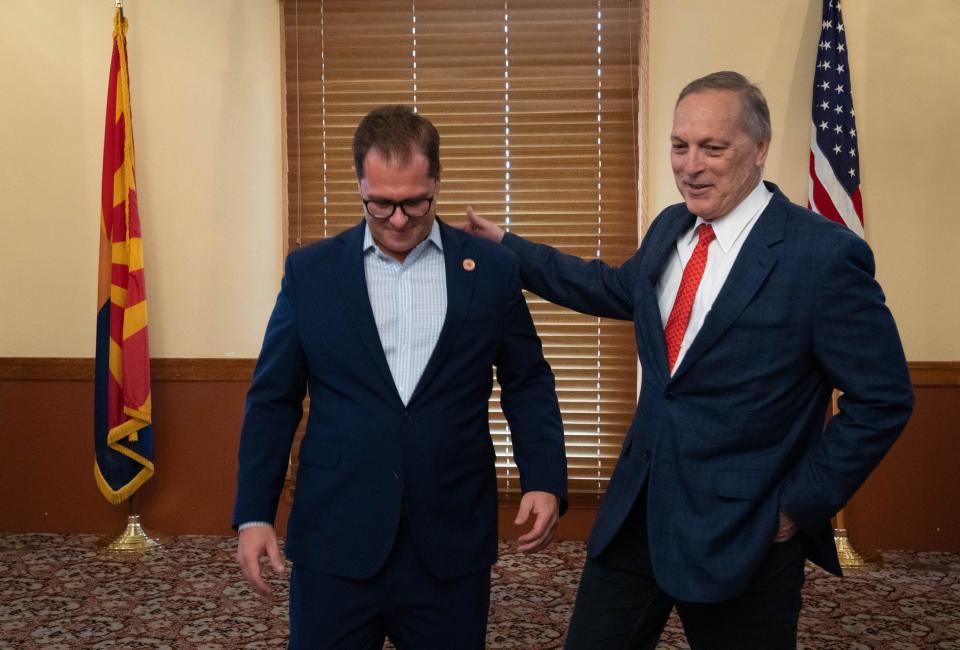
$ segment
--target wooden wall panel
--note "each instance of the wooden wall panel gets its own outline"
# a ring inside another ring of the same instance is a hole
[[[129,510],[126,503],[113,507],[102,497],[93,480],[92,383],[88,381],[0,381],[0,452],[0,530],[18,532],[118,533]],[[247,381],[153,381],[153,395],[156,474],[134,495],[145,525],[168,534],[228,534],[235,481],[237,445]]]
[[[845,511],[846,525],[854,547],[860,549],[909,549],[960,552],[960,492],[957,463],[960,458],[960,384],[954,381],[952,386],[915,386],[917,400],[914,413],[904,433],[878,467],[850,502]]]

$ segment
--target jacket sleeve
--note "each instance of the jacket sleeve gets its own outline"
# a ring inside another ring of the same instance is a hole
[[[560,498],[561,513],[567,509],[567,473],[562,423],[552,370],[543,356],[542,347],[521,289],[518,266],[516,261],[510,279],[501,343],[495,360],[497,379],[501,387],[501,403],[510,428],[516,462],[520,471],[521,486],[524,493],[532,491],[546,491]]]
[[[237,491],[232,524],[234,528],[245,522],[258,521],[273,522],[286,473],[290,450],[295,432],[302,415],[302,404],[306,388],[306,359],[298,336],[295,309],[295,282],[291,263],[288,257],[280,292],[268,323],[262,348],[247,396],[239,447]]]
[[[524,287],[551,302],[589,315],[626,320],[633,320],[633,290],[636,281],[634,276],[639,265],[639,251],[621,267],[612,267],[599,260],[586,261],[578,257],[564,254],[549,246],[532,242],[507,232],[501,243],[517,254],[521,261],[521,276]]]
[[[839,412],[832,417],[821,436],[813,440],[780,487],[779,507],[808,533],[813,534],[846,503],[880,461],[902,431],[912,411],[914,400],[911,382],[897,329],[880,287],[874,278],[874,259],[867,244],[853,234],[843,233],[824,265],[815,302],[811,336],[814,353],[829,384],[840,390]]]

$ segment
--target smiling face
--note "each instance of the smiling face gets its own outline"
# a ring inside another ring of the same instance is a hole
[[[708,90],[687,95],[676,105],[671,136],[671,161],[676,183],[689,211],[707,221],[712,221],[729,213],[750,194],[760,181],[763,167],[769,148],[769,140],[757,140],[750,136],[744,126],[742,101],[739,92],[723,90]]]
[[[361,197],[365,199],[399,203],[415,199],[434,198],[429,210],[423,217],[410,218],[398,206],[388,218],[378,219],[365,212],[365,218],[374,240],[381,250],[402,263],[410,251],[429,236],[436,216],[436,200],[440,187],[440,179],[428,176],[429,164],[427,156],[413,148],[408,162],[398,163],[385,160],[377,148],[372,148],[365,157],[363,168],[364,176],[359,182]]]

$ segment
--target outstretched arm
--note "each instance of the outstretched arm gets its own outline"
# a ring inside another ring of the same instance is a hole
[[[535,243],[503,230],[495,223],[481,217],[468,207],[467,222],[459,226],[464,231],[507,246],[520,257],[522,282],[525,288],[556,304],[590,315],[633,321],[633,296],[638,254],[619,267],[612,267],[599,260],[586,261],[578,257],[564,254],[550,246]]]

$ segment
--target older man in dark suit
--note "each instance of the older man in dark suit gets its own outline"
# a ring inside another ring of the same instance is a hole
[[[668,207],[652,223],[638,252],[618,269],[568,256],[502,231],[495,224],[471,214],[467,230],[501,242],[520,256],[524,286],[549,300],[585,313],[634,321],[643,380],[637,410],[594,526],[567,642],[568,649],[654,648],[672,608],[676,606],[692,648],[794,648],[806,557],[832,572],[841,573],[829,521],[869,475],[902,430],[912,410],[913,394],[897,330],[875,277],[870,247],[854,233],[792,203],[761,175],[771,139],[769,112],[761,91],[736,72],[719,72],[691,82],[677,100],[671,137],[673,172],[684,203]],[[824,429],[825,410],[834,388],[842,391],[838,412]]]
[[[240,528],[238,560],[250,583],[266,592],[258,560],[268,555],[275,570],[282,570],[273,523],[306,388],[312,398],[284,551],[293,562],[290,597],[291,649],[377,649],[388,636],[399,649],[483,649],[492,565],[497,556],[497,487],[487,411],[495,366],[523,491],[516,523],[534,518],[532,529],[520,536],[520,551],[534,551],[550,543],[567,493],[562,425],[553,380],[521,291],[518,260],[508,250],[452,229],[435,218],[440,184],[439,135],[431,123],[405,106],[376,109],[363,119],[354,137],[354,159],[365,220],[347,232],[290,253],[250,390],[241,437],[234,525]]]

